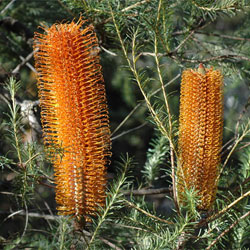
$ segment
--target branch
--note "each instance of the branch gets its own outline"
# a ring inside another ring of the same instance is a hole
[[[173,36],[187,34],[185,33],[195,31],[196,34],[197,30],[199,30],[203,29],[212,23],[212,21],[210,21],[201,26],[200,26],[202,22],[201,21],[203,20],[201,20],[196,27],[195,27],[191,29],[189,28],[181,31],[177,31],[172,33]]]
[[[23,196],[21,194],[17,194],[10,192],[1,191],[0,194],[7,195],[9,195],[21,197]]]
[[[15,75],[16,74],[20,71],[21,67],[24,65],[33,57],[34,53],[36,53],[38,50],[37,49],[33,51],[25,58],[21,57],[22,62],[16,66],[16,67],[11,73]],[[37,71],[32,67],[34,69],[31,69],[35,72]]]
[[[221,5],[223,6],[214,7],[217,5],[210,7],[206,7],[199,5],[194,1],[191,2],[198,8],[205,11],[210,12],[208,11],[212,12],[217,11],[234,10],[237,10],[235,3],[236,1],[231,3],[229,0],[229,3],[226,5]]]
[[[1,14],[2,14],[9,9],[16,0],[12,0],[6,5],[5,9],[4,7],[3,9],[0,13]]]
[[[166,193],[170,193],[174,190],[170,187],[169,188],[165,188],[151,189],[141,189],[137,190],[125,191],[122,193],[125,195],[130,195],[132,194],[138,196],[149,195],[162,194]]]
[[[234,143],[234,144],[231,149],[227,156],[227,157],[223,164],[219,174],[216,181],[218,182],[219,179],[226,165],[229,160],[229,159],[235,150],[238,145],[244,138],[246,136],[250,133],[250,121],[249,119],[248,123],[243,131],[241,136],[237,135],[237,137]]]
[[[169,133],[170,152],[171,166],[171,174],[173,190],[173,196],[176,209],[178,214],[180,213],[177,198],[176,179],[175,181],[176,176],[175,171],[174,153],[176,153],[175,146],[173,140],[172,116],[170,111],[169,100],[168,100],[163,81],[162,73],[160,67],[160,62],[158,56],[157,57],[158,51],[158,41],[155,33],[154,44],[154,50],[156,66],[159,79],[161,86],[162,91],[167,112],[168,118],[168,122],[169,130],[168,135]],[[183,45],[192,35],[193,34],[192,32],[176,47],[175,51],[178,51]],[[159,21],[161,6],[161,1],[159,1],[158,11],[157,20],[157,24]]]
[[[28,214],[29,218],[30,217],[42,219],[49,220],[56,220],[62,216],[53,215],[43,214],[36,213],[30,212]],[[4,215],[9,214],[6,219],[8,219],[15,216],[26,216],[27,212],[26,211],[22,209],[22,210],[17,211],[10,214],[6,212],[2,211],[0,211],[0,214]]]
[[[122,9],[121,12],[123,13],[127,12],[127,11],[132,9],[136,7],[151,1],[152,0],[145,0],[138,2],[134,4],[132,4],[132,5]],[[114,18],[110,17],[106,19],[99,24],[100,25],[101,25],[105,24],[109,22]],[[134,15],[132,16],[138,16],[138,14]]]
[[[122,249],[118,247],[111,242],[106,239],[105,239],[101,237],[100,236],[100,240],[104,242],[105,244],[114,249],[118,250],[122,250]],[[91,233],[85,230],[81,230],[81,232],[85,235],[89,237],[93,236],[92,235]]]
[[[211,216],[206,219],[201,221],[198,225],[199,226],[200,226],[207,223],[208,222],[214,221],[216,219],[225,213],[235,205],[243,199],[247,197],[248,196],[250,196],[250,191],[247,192],[242,195],[237,199],[223,209],[221,210],[217,213]]]
[[[137,210],[142,213],[146,215],[147,215],[147,216],[159,221],[170,225],[174,225],[176,223],[163,219],[151,214],[137,206],[131,202],[126,200],[123,201],[129,206],[136,209]]]
[[[214,36],[228,39],[242,41],[250,41],[250,38],[246,38],[233,36],[226,35],[213,33],[208,33],[197,31],[194,33],[199,34],[205,35],[208,36]]]
[[[243,219],[244,219],[248,216],[250,215],[250,211],[246,213],[239,218],[231,225],[225,230],[213,241],[212,242],[206,249],[206,250],[210,250],[221,238],[233,228]]]
[[[136,105],[133,109],[114,130],[111,135],[112,136],[121,128],[130,117],[134,114],[137,109],[145,103],[145,98],[143,101]],[[164,85],[164,88],[171,84],[172,83],[181,76],[179,75],[181,74],[177,74],[176,76]],[[161,87],[159,88],[152,93],[152,96],[156,95],[157,93],[161,91],[162,88]]]
[[[120,11],[125,12],[136,7],[148,2],[150,2],[150,0],[145,0],[138,2],[125,8]]]
[[[169,53],[158,53],[158,56],[168,56],[173,59],[179,61],[184,62],[199,63],[207,63],[213,61],[221,61],[225,59],[238,59],[248,61],[250,61],[250,58],[249,58],[245,56],[236,55],[232,54],[216,56],[210,57],[206,59],[192,59],[186,58],[181,55],[177,55],[177,56],[171,54],[171,52]],[[148,56],[155,56],[155,53],[149,52],[143,52],[139,55]]]
[[[174,59],[179,60],[183,62],[200,63],[205,63],[213,61],[221,61],[225,59],[238,59],[248,61],[250,61],[250,58],[243,56],[231,54],[226,55],[215,56],[205,59],[192,59],[181,57],[183,56],[177,57],[172,55],[168,55]]]
[[[116,136],[112,137],[111,140],[112,141],[113,141],[119,138],[120,137],[124,136],[125,135],[141,128],[148,124],[148,122],[144,122],[144,123],[140,125],[126,131],[124,131]]]

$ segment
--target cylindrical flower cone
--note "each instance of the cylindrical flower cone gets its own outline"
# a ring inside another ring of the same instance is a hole
[[[178,143],[179,151],[179,162],[177,172],[177,184],[178,200],[181,205],[185,203],[185,190],[193,190],[197,192],[199,199],[197,208],[201,210],[209,210],[212,206],[215,200],[217,188],[217,180],[219,172],[219,167],[221,159],[222,138],[223,124],[223,96],[222,92],[223,82],[223,77],[219,71],[212,68],[206,70],[201,63],[198,70],[189,69],[184,71],[182,75],[180,107],[179,132],[179,139]]]
[[[35,53],[35,63],[38,74],[38,83],[41,111],[41,117],[44,135],[44,144],[53,152],[54,171],[56,187],[56,201],[58,205],[59,214],[64,215],[72,215],[78,218],[84,217],[86,221],[90,221],[89,216],[95,214],[99,206],[104,206],[105,200],[106,172],[106,166],[109,161],[107,156],[110,156],[110,133],[105,90],[101,69],[99,56],[97,52],[98,44],[97,38],[92,26],[82,27],[85,22],[80,19],[77,23],[73,22],[66,24],[55,24],[49,28],[44,28],[45,34],[36,33],[34,49],[39,51]],[[62,150],[61,154],[55,152]]]

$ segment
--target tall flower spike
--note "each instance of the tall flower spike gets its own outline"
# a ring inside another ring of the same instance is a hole
[[[84,216],[86,221],[90,221],[89,216],[95,214],[98,206],[104,206],[105,198],[106,172],[106,165],[109,161],[107,156],[110,156],[110,133],[105,90],[101,69],[99,57],[97,52],[98,44],[97,38],[92,26],[81,28],[85,21],[80,19],[77,23],[73,22],[66,24],[55,24],[49,28],[44,28],[45,34],[36,33],[34,49],[39,51],[35,53],[35,63],[38,74],[38,83],[41,111],[41,117],[44,135],[44,143],[50,150],[54,152],[53,162],[56,187],[56,201],[58,205],[59,214],[64,215],[72,215],[78,218]],[[54,153],[60,148],[64,151],[62,155]]]
[[[198,205],[198,209],[203,210],[209,210],[215,200],[217,185],[218,170],[220,162],[220,156],[222,145],[223,117],[223,97],[222,92],[223,78],[219,70],[205,69],[201,63],[197,71],[190,69],[184,71],[182,77],[181,89],[180,108],[179,133],[179,164],[177,172],[177,183],[178,199],[181,204],[185,204],[184,197],[184,190],[193,188],[197,193],[200,198]]]

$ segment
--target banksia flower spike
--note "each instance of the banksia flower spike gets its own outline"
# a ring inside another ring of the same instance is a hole
[[[41,117],[44,135],[44,143],[53,153],[54,172],[56,187],[56,201],[58,205],[59,214],[64,215],[72,215],[78,218],[84,217],[86,221],[90,221],[89,216],[95,214],[98,206],[104,206],[105,198],[106,172],[106,166],[110,152],[110,134],[105,89],[97,51],[98,45],[97,39],[92,26],[81,28],[85,21],[80,19],[77,23],[73,22],[66,24],[55,24],[49,28],[44,28],[45,34],[36,33],[34,49],[39,52],[35,52],[35,63],[38,74],[38,83],[41,111]],[[63,155],[56,154],[58,147],[63,150]]]
[[[209,210],[213,204],[216,195],[217,187],[217,181],[219,170],[221,148],[222,146],[223,116],[223,98],[222,91],[223,81],[221,73],[217,70],[209,69],[205,69],[201,63],[199,69],[195,70],[189,69],[184,71],[182,76],[180,106],[179,137],[178,148],[179,146],[179,161],[177,173],[177,183],[178,199],[180,204],[185,204],[184,190],[193,188],[197,193],[200,198],[198,205],[198,209],[203,210]]]

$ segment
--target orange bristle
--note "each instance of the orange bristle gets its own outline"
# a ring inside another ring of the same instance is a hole
[[[77,218],[84,217],[86,221],[90,221],[89,216],[95,214],[98,206],[104,206],[105,200],[106,172],[106,166],[109,162],[108,158],[110,155],[110,134],[108,114],[104,82],[101,71],[100,61],[98,53],[93,53],[98,47],[98,43],[97,38],[92,26],[81,28],[85,21],[80,19],[77,23],[73,22],[66,24],[55,24],[48,28],[44,28],[45,34],[36,33],[34,49],[39,51],[35,53],[35,63],[38,74],[38,83],[41,111],[41,117],[43,128],[45,145],[54,152],[54,166],[56,189],[56,201],[58,205],[59,214],[76,216]],[[57,148],[62,149],[63,155],[56,154]]]
[[[182,76],[180,108],[179,141],[179,164],[177,173],[178,185],[177,183],[178,199],[181,205],[185,203],[184,190],[194,188],[200,198],[198,209],[203,210],[209,210],[214,203],[217,189],[217,181],[222,143],[223,119],[223,96],[222,91],[223,81],[221,73],[217,70],[209,69],[205,69],[202,64],[197,71],[189,69],[184,71]]]

